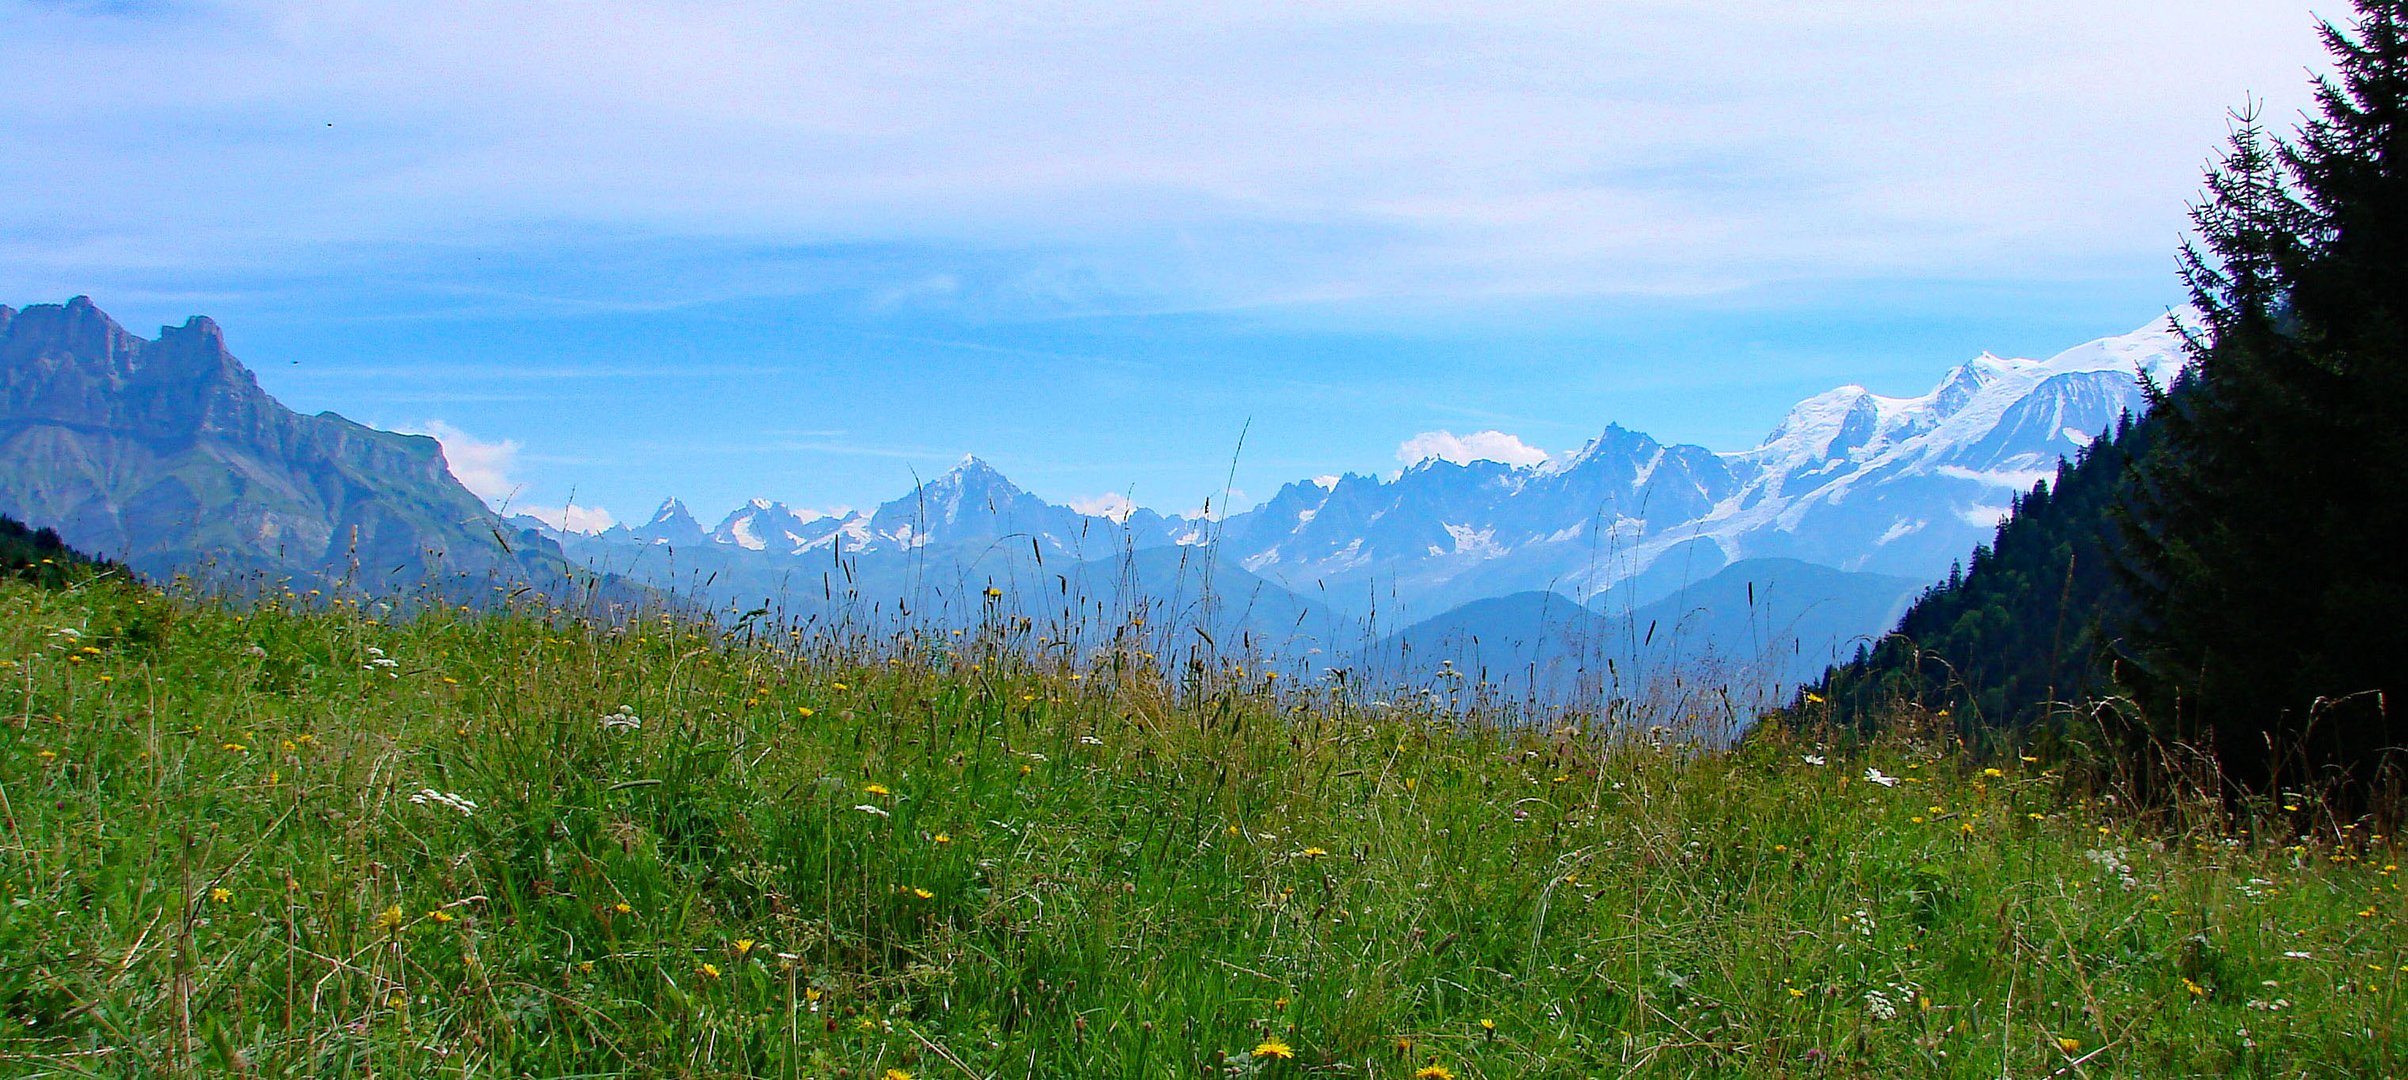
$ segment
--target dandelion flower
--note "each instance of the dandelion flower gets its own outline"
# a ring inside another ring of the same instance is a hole
[[[891,790],[882,784],[872,783],[865,786],[864,791],[869,794],[884,797],[892,794]]]
[[[1329,853],[1326,849],[1316,846],[1304,848],[1299,854],[1302,858],[1312,859],[1326,857]]]
[[[834,682],[830,684],[832,690],[839,692],[844,692],[849,690],[848,684],[841,682]]]
[[[446,911],[438,910],[427,911],[427,918],[439,923],[448,923],[456,921],[456,917]]]
[[[949,844],[952,842],[952,838],[949,834],[940,832],[936,834],[931,838],[933,843],[941,845]]]
[[[711,963],[706,962],[700,965],[699,972],[705,977],[712,979],[719,979],[722,975],[721,970]]]
[[[1497,1026],[1495,1020],[1488,1018],[1483,1018],[1477,1023],[1486,1035],[1493,1036]]]
[[[219,886],[210,888],[209,895],[210,901],[221,903],[230,901],[232,897],[231,891],[225,887]]]
[[[623,900],[612,905],[612,910],[619,914],[631,914],[633,910],[631,905]]]
[[[935,896],[931,891],[918,887],[913,887],[910,891],[916,898],[924,900],[931,899]]]
[[[1994,767],[1984,769],[1983,776],[1990,778],[2003,778],[2004,774],[2002,770]]]
[[[1270,1038],[1254,1047],[1253,1054],[1254,1058],[1262,1058],[1286,1060],[1295,1058],[1295,1052],[1289,1044],[1277,1038]]]
[[[746,956],[756,946],[756,940],[748,938],[739,938],[732,943],[733,951],[740,957]]]
[[[887,1068],[881,1076],[881,1080],[913,1080],[912,1074],[900,1068]]]
[[[2070,1037],[2061,1037],[2056,1040],[2058,1048],[2064,1053],[2069,1055],[2077,1053],[2083,1048],[2080,1040]]]
[[[807,719],[811,718],[814,714],[814,710],[806,706],[797,706],[796,712],[800,718]]]
[[[1421,1068],[1413,1074],[1415,1080],[1455,1080],[1455,1074],[1443,1065],[1436,1063],[1432,1063]]]
[[[375,925],[380,929],[390,930],[396,929],[402,925],[405,919],[402,908],[397,904],[380,912],[375,921]]]

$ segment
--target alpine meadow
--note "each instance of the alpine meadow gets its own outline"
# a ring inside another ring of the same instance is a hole
[[[0,1075],[32,1077],[935,1078],[2408,1077],[2408,617],[2408,0],[2365,0],[2327,22],[2297,124],[2250,97],[2232,111],[2149,315],[2031,316],[2054,352],[2011,353],[1829,389],[1819,357],[1880,341],[1912,353],[1940,318],[1877,305],[1780,329],[1719,251],[1722,199],[1763,200],[1747,228],[1793,214],[1831,260],[1899,241],[1776,183],[1841,190],[1859,174],[1747,155],[1821,147],[1771,95],[1700,98],[1631,42],[1736,50],[1712,72],[1818,79],[1907,41],[2012,43],[2076,34],[1998,15],[1962,41],[1901,4],[1840,13],[1329,11],[791,12],[741,4],[522,15],[39,4],[0,7],[0,55],[122,75],[111,122],[173,114],[135,136],[268,170],[195,183],[193,233],[175,185],[29,186],[57,129],[0,120],[0,199],[164,200],[141,238],[0,219],[11,287],[123,283],[120,315],[217,297],[270,328],[237,359],[212,317],[134,334],[86,297],[0,310]],[[1423,430],[1385,461],[1335,467],[1306,451],[1409,414],[1543,430],[1619,381],[1663,393],[1662,439],[1616,424],[1557,454],[1503,431]],[[1952,222],[1900,159],[1881,199],[1915,227],[2007,250],[2021,233]],[[1547,148],[1587,80],[1614,85],[1624,151]],[[1778,379],[1644,359],[1655,334],[1794,367]],[[710,529],[673,495],[645,520],[610,515],[670,467],[696,498],[747,498]],[[137,61],[184,53],[229,60],[199,100]],[[481,439],[407,407],[527,416],[524,439]],[[1510,381],[1589,347],[1629,362],[1541,385]],[[1633,71],[1573,76],[1538,61],[1565,40]],[[355,391],[389,411],[376,423],[286,407]],[[1763,405],[1770,435],[1718,451],[1713,423]],[[1605,186],[1535,194],[1481,185],[1553,169]],[[1974,272],[1933,261],[1928,294],[1962,306]],[[949,441],[1018,437],[1013,476]],[[1534,325],[1609,294],[1641,314]],[[2034,304],[2108,288],[2104,257]],[[872,505],[849,486],[907,472],[909,493]],[[1641,238],[1567,256],[1584,228]],[[703,385],[727,404],[665,426]],[[816,502],[744,494],[814,480]],[[1233,450],[1190,439],[1234,415]],[[238,206],[290,206],[257,235]],[[1659,282],[1583,278],[1617,261]]]

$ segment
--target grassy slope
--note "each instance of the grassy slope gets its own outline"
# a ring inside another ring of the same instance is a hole
[[[2100,1075],[2399,1075],[2408,951],[2394,843],[2328,827],[2317,840],[2146,831],[2095,811],[2039,763],[2009,762],[2000,774],[1903,739],[1844,754],[1771,733],[1727,755],[1563,732],[1475,732],[1278,693],[1281,684],[1224,668],[1175,700],[1137,655],[1075,675],[1002,663],[955,638],[949,651],[793,658],[655,621],[616,636],[539,618],[436,614],[396,627],[355,612],[219,611],[113,585],[54,592],[0,583],[0,1010],[0,1063],[10,1075],[542,1075],[995,1076],[1410,1075],[1433,1064],[1458,1077],[1723,1074],[1874,1075]],[[411,798],[423,788],[475,802],[472,812]],[[599,718],[625,704],[642,727],[607,731]],[[1250,1055],[1275,1037],[1293,1060]],[[1868,765],[1907,782],[1867,783]]]

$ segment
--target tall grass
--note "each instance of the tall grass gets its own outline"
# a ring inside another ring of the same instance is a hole
[[[1025,648],[1002,619],[954,632],[829,640],[653,617],[609,625],[530,605],[503,614],[430,607],[399,624],[355,604],[264,600],[239,609],[104,582],[56,592],[0,582],[0,1063],[10,1075],[998,1077],[1800,1075],[2400,1075],[2408,955],[2396,841],[2298,811],[2252,832],[2219,817],[2133,820],[2041,760],[1979,760],[1909,733],[1854,747],[1765,727],[1726,751],[1623,723],[1485,724],[1483,714],[1387,703],[1200,653],[1167,663],[1147,647]]]

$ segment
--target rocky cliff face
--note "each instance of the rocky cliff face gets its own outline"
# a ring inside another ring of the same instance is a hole
[[[277,403],[230,353],[216,324],[198,316],[149,340],[127,332],[83,297],[62,304],[0,310],[0,512],[54,528],[74,546],[120,559],[145,574],[284,577],[313,586],[347,580],[375,593],[439,582],[556,580],[566,566],[552,542],[505,523],[451,476],[435,439],[374,430],[331,413],[301,416]]]

